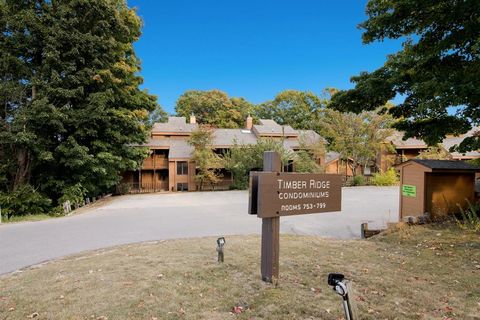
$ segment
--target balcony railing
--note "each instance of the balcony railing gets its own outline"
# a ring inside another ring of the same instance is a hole
[[[168,169],[168,159],[167,159],[162,156],[154,155],[156,156],[151,156],[145,159],[142,166],[142,169]]]
[[[149,183],[145,182],[139,183],[122,183],[117,186],[117,194],[125,194],[132,193],[130,194],[141,193],[150,193],[164,191],[168,191],[168,181],[163,182],[157,182],[153,183],[149,182]]]

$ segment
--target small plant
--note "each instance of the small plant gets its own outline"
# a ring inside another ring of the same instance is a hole
[[[352,185],[355,186],[361,186],[365,185],[365,177],[361,175],[357,175],[353,177],[352,181]]]
[[[396,185],[400,182],[399,181],[397,173],[394,168],[389,168],[386,172],[374,173],[373,176],[372,180],[371,180],[373,185],[378,186],[387,186]]]
[[[132,184],[126,183],[121,183],[117,185],[116,190],[116,194],[120,195],[124,195],[130,193],[130,192],[132,188]]]
[[[458,203],[457,206],[459,207],[462,219],[460,220],[455,218],[457,223],[459,227],[465,230],[471,230],[476,232],[480,232],[480,218],[478,214],[480,210],[480,204],[471,204],[467,199],[468,209],[463,209]]]

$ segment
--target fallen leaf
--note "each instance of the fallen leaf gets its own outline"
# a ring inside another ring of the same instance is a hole
[[[321,288],[313,288],[313,286],[310,290],[314,293],[317,294],[322,292]]]
[[[237,314],[242,313],[244,310],[245,309],[241,306],[234,306],[232,309],[232,313]]]

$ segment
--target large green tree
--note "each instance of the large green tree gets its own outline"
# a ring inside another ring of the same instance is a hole
[[[369,73],[365,71],[351,80],[356,84],[354,89],[340,92],[333,97],[331,106],[343,111],[373,110],[399,94],[404,97],[404,102],[391,109],[391,113],[396,117],[402,119],[394,125],[405,133],[406,138],[415,136],[424,139],[430,146],[439,143],[448,134],[460,134],[479,124],[480,120],[480,0],[424,0],[420,1],[402,0],[369,0],[366,9],[368,20],[359,25],[364,30],[363,43],[369,43],[386,39],[404,39],[403,46],[400,51],[389,56],[385,64],[379,69]],[[480,143],[478,136],[464,140],[459,150],[479,149]]]
[[[231,98],[225,93],[219,90],[204,91],[194,90],[186,92],[180,96],[176,103],[175,109],[176,113],[180,116],[188,117],[193,114],[199,123],[216,127],[227,128],[240,128],[244,126],[245,120],[248,114],[252,112],[253,105],[243,98]]]
[[[249,172],[253,170],[257,170],[261,171],[263,167],[263,156],[265,151],[274,151],[279,152],[283,166],[287,165],[295,156],[293,152],[289,149],[285,148],[282,140],[267,139],[259,139],[256,144],[239,144],[235,143],[223,156],[223,166],[233,174],[233,187],[240,189],[248,188]]]
[[[357,170],[360,165],[364,166],[368,166],[372,164],[376,158],[382,147],[386,138],[391,135],[391,117],[387,114],[379,114],[373,111],[365,111],[358,114],[347,112],[343,113],[332,109],[326,109],[321,124],[322,129],[321,134],[330,141],[329,146],[330,150],[338,152],[343,159],[347,160],[354,176],[357,174]]]
[[[141,21],[133,9],[129,8],[124,0],[70,0],[54,1],[32,0],[8,0],[0,2],[0,122],[0,178],[0,190],[11,191],[29,183],[54,200],[62,196],[69,187],[81,185],[90,195],[102,192],[117,183],[123,170],[135,168],[143,156],[144,150],[130,147],[132,143],[139,144],[145,140],[148,112],[156,108],[156,98],[139,89],[142,79],[139,75],[140,63],[134,52],[133,43],[140,37]]]
[[[319,117],[326,101],[320,98],[312,92],[305,92],[293,90],[285,90],[276,95],[274,99],[263,103],[255,107],[254,115],[260,119],[272,119],[282,125],[289,125],[296,129],[316,129]]]

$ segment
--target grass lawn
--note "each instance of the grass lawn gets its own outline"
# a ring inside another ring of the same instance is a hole
[[[328,272],[341,272],[354,281],[355,299],[361,319],[480,319],[480,234],[461,231],[455,225],[410,227],[366,240],[343,241],[301,236],[282,236],[280,247],[280,279],[277,287],[261,282],[259,271],[260,238],[256,236],[242,237],[227,237],[224,264],[216,263],[215,238],[163,241],[117,247],[74,256],[0,277],[0,319],[184,319],[342,319],[341,298],[333,292],[326,282]]]
[[[2,217],[2,223],[10,223],[25,222],[29,221],[31,222],[45,220],[60,217],[60,216],[55,215],[41,214],[37,214],[35,215],[15,216],[10,217],[10,219],[6,219],[6,217]]]

